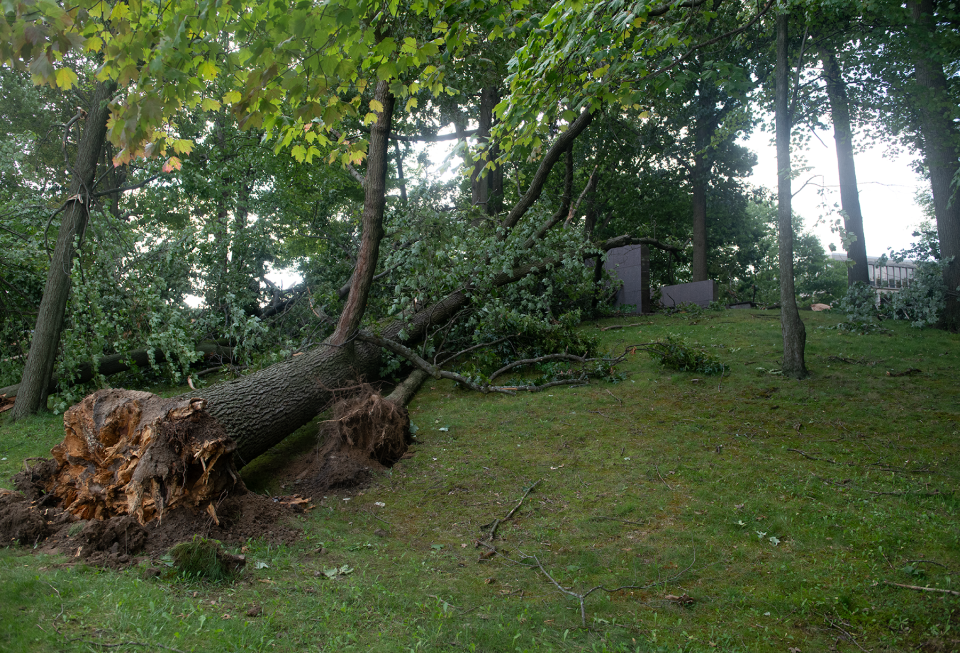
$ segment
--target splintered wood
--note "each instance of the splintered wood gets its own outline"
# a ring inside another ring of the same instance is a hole
[[[164,511],[180,506],[204,507],[218,522],[213,503],[229,492],[243,488],[233,462],[234,443],[219,424],[204,411],[206,399],[167,399],[145,392],[112,389],[97,391],[64,413],[65,440],[51,450],[58,467],[45,490],[59,498],[64,509],[82,519],[103,519],[126,514],[134,515],[142,524],[163,516]]]

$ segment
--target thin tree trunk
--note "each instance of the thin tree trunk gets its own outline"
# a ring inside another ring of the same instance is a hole
[[[935,26],[933,19],[935,4],[933,0],[908,0],[907,6],[915,25],[921,30],[922,38],[914,39],[916,45],[915,76],[920,92],[917,97],[925,163],[929,171],[942,260],[953,259],[944,269],[943,276],[947,289],[947,303],[941,318],[941,326],[952,331],[960,331],[960,298],[957,293],[960,282],[960,199],[951,185],[958,172],[960,151],[960,136],[952,119],[956,106],[949,101],[942,59],[933,41]]]
[[[793,265],[793,243],[790,145],[791,121],[789,114],[789,82],[790,64],[788,60],[788,24],[789,16],[785,11],[777,14],[776,77],[776,95],[775,102],[778,181],[779,262],[782,336],[784,345],[782,371],[785,376],[799,379],[808,375],[804,359],[805,339],[805,327],[800,317],[796,302]]]
[[[848,285],[858,282],[869,283],[869,275],[862,216],[852,141],[852,133],[846,87],[834,52],[822,46],[819,53],[823,68],[823,75],[829,100],[836,144],[841,198],[845,232],[854,239],[846,244],[847,259],[854,262],[853,267],[848,267]]]
[[[95,182],[97,167],[106,137],[109,109],[107,105],[116,87],[111,81],[97,84],[88,112],[86,122],[79,146],[67,207],[64,212],[48,274],[28,357],[24,370],[16,403],[11,412],[13,419],[17,420],[32,414],[45,407],[49,385],[56,359],[66,306],[71,286],[71,273],[75,252],[75,243],[82,239],[88,219],[88,205],[92,199],[92,187]]]
[[[692,279],[695,282],[708,280],[707,262],[706,203],[706,180],[702,170],[705,165],[702,155],[698,154],[695,159],[692,181],[692,200],[693,228]]]
[[[489,145],[487,158],[480,157],[474,162],[471,177],[472,203],[476,206],[482,206],[488,215],[495,215],[502,207],[502,170],[500,166],[493,170],[483,171],[489,162],[495,160],[498,154],[498,149],[495,144],[488,143],[493,123],[494,108],[499,103],[499,93],[497,87],[483,87],[481,91],[478,127],[476,135],[482,144]]]
[[[330,342],[335,346],[344,346],[360,325],[378,261],[380,243],[383,236],[383,221],[386,192],[386,176],[388,165],[388,149],[395,99],[386,81],[379,81],[373,95],[383,107],[371,129],[370,142],[367,157],[367,167],[362,225],[362,239],[349,295]]]
[[[704,92],[705,83],[701,83],[697,104],[698,112],[696,120],[694,145],[696,149],[691,179],[692,189],[692,277],[694,282],[708,280],[707,259],[707,183],[712,163],[706,151],[710,144],[712,108],[709,101],[709,93]]]

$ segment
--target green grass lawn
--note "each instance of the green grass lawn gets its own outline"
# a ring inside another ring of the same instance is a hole
[[[733,371],[723,379],[662,370],[639,350],[620,367],[627,380],[511,397],[460,392],[449,382],[429,381],[410,406],[418,437],[415,457],[403,461],[364,491],[313,497],[319,507],[299,519],[305,535],[294,547],[248,542],[248,567],[238,580],[216,584],[166,577],[144,580],[142,566],[119,572],[92,568],[63,557],[36,556],[21,548],[0,549],[0,651],[123,650],[237,651],[452,650],[477,651],[960,651],[960,595],[898,588],[893,583],[960,591],[960,526],[957,522],[960,419],[960,347],[957,335],[889,323],[890,333],[859,336],[817,327],[835,325],[841,317],[806,312],[808,380],[792,381],[776,375],[781,344],[777,315],[758,310],[604,321],[642,326],[602,332],[603,344],[612,351],[674,333],[711,348]],[[44,455],[62,437],[60,417],[44,416],[0,430],[0,485],[5,485],[27,457]],[[243,471],[250,488],[277,492],[270,477],[289,457],[315,444],[315,423]],[[515,515],[498,526],[497,555],[481,561],[483,526],[507,515],[537,480]],[[344,566],[354,571],[328,580],[322,570]],[[915,367],[920,373],[888,377]]]

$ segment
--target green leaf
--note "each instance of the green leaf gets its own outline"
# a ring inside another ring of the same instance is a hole
[[[62,90],[68,90],[76,84],[78,77],[70,68],[63,67],[56,71],[56,86]]]
[[[389,61],[380,66],[377,71],[377,75],[380,80],[386,80],[391,79],[397,76],[397,68],[395,62]]]

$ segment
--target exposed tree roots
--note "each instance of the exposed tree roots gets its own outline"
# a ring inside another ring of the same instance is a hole
[[[410,419],[405,408],[381,396],[370,385],[364,384],[354,389],[350,396],[334,404],[332,418],[321,425],[321,433],[325,438],[320,454],[320,472],[310,485],[318,489],[330,489],[356,487],[369,481],[373,472],[393,465],[406,451],[411,441],[409,433]]]
[[[104,520],[115,516],[132,515],[143,525],[180,505],[205,508],[215,519],[215,502],[231,492],[245,491],[231,459],[235,445],[222,428],[204,410],[206,401],[202,399],[166,399],[144,392],[111,389],[95,392],[64,414],[65,440],[52,450],[57,469],[45,479],[45,492],[56,497],[63,509],[79,518]]]

